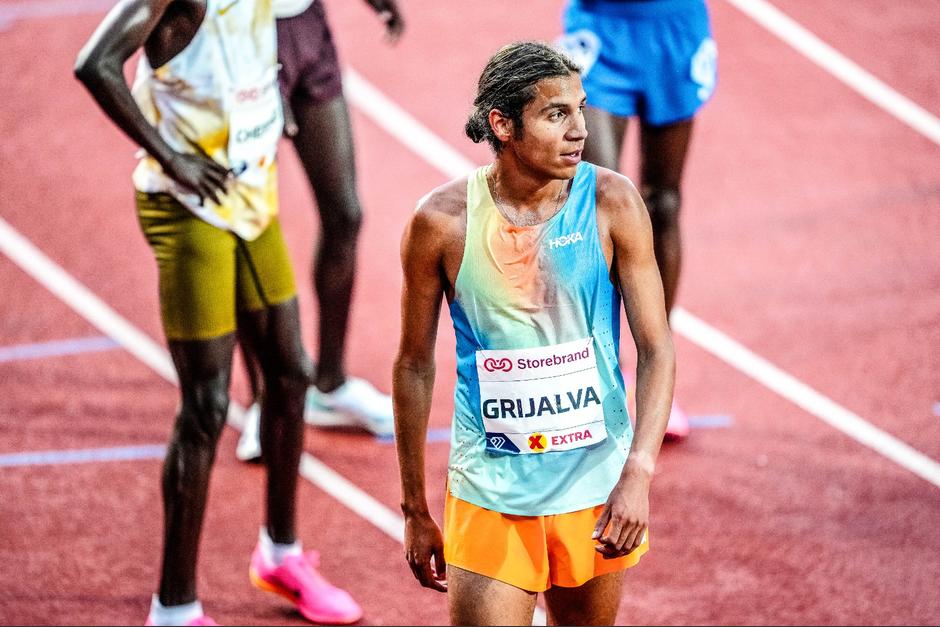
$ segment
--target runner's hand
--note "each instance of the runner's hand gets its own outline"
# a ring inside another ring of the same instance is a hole
[[[405,557],[416,579],[425,587],[442,592],[447,592],[446,569],[443,547],[443,538],[439,527],[428,514],[406,516],[404,544],[405,548]]]
[[[404,29],[404,20],[398,8],[396,0],[366,0],[371,7],[375,10],[381,20],[385,23],[388,41],[393,44],[397,42],[401,35]]]
[[[598,543],[594,549],[606,559],[613,559],[627,555],[641,545],[648,527],[649,517],[649,482],[632,477],[621,477],[609,497],[596,524],[592,537]]]
[[[213,198],[216,203],[220,204],[229,179],[230,173],[226,168],[209,158],[198,154],[176,153],[163,167],[166,174],[184,188],[197,194],[202,198]]]

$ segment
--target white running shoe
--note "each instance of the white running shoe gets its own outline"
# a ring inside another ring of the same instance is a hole
[[[236,448],[236,455],[237,459],[246,462],[260,461],[262,455],[260,439],[260,419],[261,409],[259,403],[254,403],[244,412],[244,418],[243,429]]]
[[[329,393],[322,392],[314,386],[308,387],[304,417],[306,423],[313,426],[324,427],[354,426],[363,428],[378,436],[394,436],[394,421],[391,397],[381,392],[368,382],[359,378],[347,377],[346,381],[335,390]]]

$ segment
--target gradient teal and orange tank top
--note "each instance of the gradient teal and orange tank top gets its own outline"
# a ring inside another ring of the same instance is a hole
[[[503,217],[490,194],[486,177],[488,165],[475,171],[468,181],[466,243],[450,309],[456,335],[457,380],[448,478],[453,496],[490,510],[517,515],[548,515],[579,510],[604,503],[621,473],[634,434],[626,407],[623,377],[619,368],[620,298],[610,279],[596,224],[595,166],[582,162],[578,167],[567,200],[554,217],[536,226],[514,226]]]

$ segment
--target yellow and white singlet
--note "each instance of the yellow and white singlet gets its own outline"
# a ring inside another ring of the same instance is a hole
[[[173,149],[185,153],[202,153],[231,170],[234,175],[220,204],[184,189],[164,173],[157,161],[144,152],[133,176],[135,188],[144,193],[169,193],[202,220],[249,240],[257,239],[278,212],[276,150],[283,126],[283,115],[277,81],[276,30],[271,0],[207,0],[207,12],[202,24],[187,47],[163,66],[152,69],[145,55],[141,58],[133,90],[134,97],[144,114]]]

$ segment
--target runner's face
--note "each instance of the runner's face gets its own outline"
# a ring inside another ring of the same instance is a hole
[[[552,178],[569,179],[575,175],[577,165],[580,161],[585,139],[587,135],[583,112],[586,97],[579,74],[572,73],[567,76],[543,79],[536,84],[537,96],[523,109],[523,137],[513,140],[514,148],[519,157],[537,170],[543,172]]]

